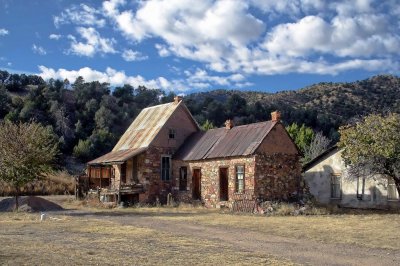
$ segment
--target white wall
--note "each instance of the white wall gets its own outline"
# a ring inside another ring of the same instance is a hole
[[[378,176],[365,178],[364,194],[361,200],[357,198],[357,177],[349,177],[346,172],[346,168],[341,156],[342,150],[334,150],[325,156],[324,156],[303,173],[303,176],[309,188],[310,192],[316,199],[319,203],[326,204],[336,204],[344,207],[365,208],[385,208],[389,206],[396,207],[399,205],[399,201],[388,201],[387,194],[387,178]],[[342,193],[340,199],[331,199],[331,178],[332,174],[341,174],[341,189]],[[361,194],[361,191],[362,176],[360,179],[359,190]]]

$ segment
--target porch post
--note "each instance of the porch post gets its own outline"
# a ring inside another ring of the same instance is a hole
[[[104,167],[100,166],[100,190],[102,187],[102,174],[103,168]]]

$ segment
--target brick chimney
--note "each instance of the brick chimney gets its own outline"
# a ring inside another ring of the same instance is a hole
[[[228,129],[234,128],[233,127],[234,125],[232,120],[231,119],[227,119],[229,120],[226,120],[225,124],[225,128]]]
[[[274,122],[280,122],[281,118],[281,113],[279,111],[275,111],[271,113],[271,121]]]
[[[182,101],[183,97],[181,96],[175,96],[174,99],[174,103],[177,104],[181,101]]]

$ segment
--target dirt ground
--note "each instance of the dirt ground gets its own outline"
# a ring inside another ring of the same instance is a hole
[[[156,264],[203,265],[289,265],[293,264],[314,265],[400,265],[400,259],[398,240],[400,215],[383,216],[379,215],[324,217],[260,217],[241,215],[222,214],[216,210],[192,209],[156,208],[104,210],[78,208],[80,209],[48,213],[45,221],[40,222],[38,214],[0,213],[0,264],[107,264],[130,265],[152,265]],[[385,241],[393,244],[383,245]]]

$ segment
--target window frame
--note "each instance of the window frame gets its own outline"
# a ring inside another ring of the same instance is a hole
[[[390,201],[399,201],[400,198],[397,190],[396,185],[393,179],[394,178],[388,177],[387,194],[387,200]],[[394,198],[392,197],[390,197],[389,192],[389,187],[393,187],[395,196]]]
[[[243,164],[237,164],[239,165],[235,165],[235,193],[244,193],[245,191],[245,165]],[[239,190],[239,180],[243,181],[242,182],[242,190]],[[238,167],[242,167],[243,171],[241,173],[238,171]],[[237,174],[242,174],[242,179],[239,179],[239,175]]]
[[[168,138],[171,139],[175,139],[176,137],[176,133],[175,129],[171,128],[169,128],[168,133]]]
[[[161,158],[160,173],[160,177],[162,181],[167,182],[171,181],[172,164],[171,155],[162,155]],[[166,172],[167,169],[164,169],[163,159],[165,158],[168,158],[168,164],[169,168],[168,168],[168,172]],[[165,172],[165,176],[164,174]]]
[[[341,199],[342,197],[342,175],[339,173],[332,173],[330,176],[330,192],[331,190],[330,197],[332,199]],[[334,181],[336,182],[333,182]],[[337,195],[338,194],[340,195]]]

